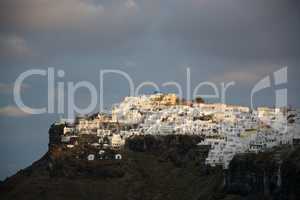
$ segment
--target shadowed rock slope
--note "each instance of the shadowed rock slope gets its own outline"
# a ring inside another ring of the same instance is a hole
[[[236,155],[232,161],[231,161],[229,169],[226,174],[226,188],[227,192],[241,195],[245,198],[250,199],[263,199],[286,200],[291,200],[300,199],[300,147],[282,146],[260,154],[244,154]]]
[[[77,147],[73,150],[67,151],[59,144],[59,137],[63,131],[61,126],[51,126],[49,133],[49,151],[40,159],[24,170],[20,170],[17,174],[0,183],[0,199],[45,199],[78,199],[135,200],[186,200],[251,199],[273,199],[290,200],[299,199],[300,177],[300,148],[283,147],[261,154],[245,154],[237,155],[230,164],[230,168],[226,173],[220,168],[210,168],[203,164],[208,152],[209,146],[196,146],[203,139],[198,136],[183,136],[178,135],[166,136],[137,136],[126,141],[125,147],[121,152],[123,156],[122,160],[112,160],[114,159],[88,161],[84,159],[78,159],[78,152],[85,151],[87,147]]]
[[[135,200],[160,199],[164,200],[185,199],[216,199],[223,195],[221,191],[223,182],[223,173],[221,169],[217,168],[213,169],[205,167],[203,163],[208,151],[208,147],[200,147],[196,145],[202,139],[199,137],[177,136],[164,136],[159,137],[138,137],[128,140],[125,148],[122,153],[123,155],[123,160],[97,160],[91,161],[74,159],[74,155],[70,152],[66,153],[58,147],[52,145],[51,150],[42,158],[34,163],[29,167],[20,171],[15,175],[5,180],[1,185],[0,189],[1,193],[0,198],[3,199],[108,199],[130,199]]]

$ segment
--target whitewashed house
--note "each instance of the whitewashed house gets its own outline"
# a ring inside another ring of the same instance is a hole
[[[115,154],[115,159],[117,160],[121,160],[122,159],[122,155],[120,154]]]
[[[93,161],[95,159],[95,155],[93,154],[89,154],[87,158],[88,161]]]

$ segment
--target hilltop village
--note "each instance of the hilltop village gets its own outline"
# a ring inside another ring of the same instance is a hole
[[[126,139],[137,136],[154,135],[198,135],[204,139],[198,145],[205,145],[210,147],[205,163],[211,166],[221,166],[226,169],[236,153],[257,153],[267,151],[275,146],[286,145],[296,145],[300,144],[300,110],[288,108],[277,108],[259,107],[255,110],[251,110],[249,107],[217,103],[209,104],[198,98],[194,101],[190,102],[179,99],[175,94],[168,94],[156,93],[156,94],[133,97],[127,97],[120,103],[112,108],[111,113],[99,113],[88,116],[78,116],[72,123],[61,120],[53,125],[63,127],[63,133],[61,134],[58,142],[68,151],[78,150],[77,158],[91,161],[105,159],[122,159],[122,152]]]

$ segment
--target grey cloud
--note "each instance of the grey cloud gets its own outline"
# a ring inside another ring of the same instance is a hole
[[[24,57],[29,56],[33,54],[32,50],[29,48],[27,43],[23,38],[13,34],[11,35],[4,35],[0,34],[0,57],[3,58],[12,58],[16,56],[20,57]]]
[[[12,94],[13,92],[14,84],[0,83],[0,94]],[[23,91],[30,88],[30,85],[28,84],[23,83],[20,87],[22,91]]]
[[[298,58],[300,50],[299,39],[300,32],[299,11],[300,5],[298,1],[287,0],[272,1],[268,0],[264,1],[257,0],[251,1],[243,1],[231,0],[227,1],[209,0],[197,1],[191,0],[185,1],[177,1],[177,6],[171,11],[169,16],[162,25],[162,32],[169,40],[177,42],[184,47],[189,48],[197,55],[213,55],[230,59],[263,59],[267,60],[269,59]]]
[[[299,1],[287,0],[280,0],[276,1],[268,0],[263,1],[259,0],[247,1],[230,0],[226,1],[210,0],[188,0],[184,1],[178,0],[167,1],[123,0],[38,0],[5,0],[0,3],[0,16],[1,32],[15,33],[31,44],[32,49],[48,56],[52,55],[69,54],[75,53],[114,54],[118,53],[124,55],[130,52],[137,51],[141,46],[140,40],[150,37],[166,41],[170,44],[177,44],[176,48],[184,49],[195,56],[215,56],[224,59],[251,60],[255,59],[264,60],[271,60],[298,59],[300,50],[300,42],[298,38],[300,34],[299,10],[300,6]]]
[[[0,16],[1,32],[8,34],[17,34],[22,36],[25,40],[30,42],[33,49],[42,54],[53,55],[65,54],[71,52],[88,53],[98,51],[106,52],[115,49],[120,48],[125,44],[139,37],[145,30],[147,26],[147,16],[141,12],[138,4],[133,0],[121,1],[115,0],[108,4],[103,1],[64,0],[26,0],[22,1],[12,0],[9,1],[5,0],[0,3]],[[8,51],[4,45],[3,51]]]
[[[248,64],[250,63],[245,63],[244,62],[242,70],[241,68],[242,64],[238,65],[234,65],[227,68],[227,70],[217,73],[212,77],[212,81],[219,82],[224,82],[235,81],[239,84],[248,85],[252,85],[264,77],[268,75],[272,75],[272,73],[286,66],[282,65],[278,65],[267,63],[256,63]]]
[[[9,105],[10,106],[1,107],[0,110],[0,116],[13,117],[25,117],[30,115],[30,114],[23,111],[19,108],[18,107]]]
[[[85,28],[91,29],[85,31],[92,31],[103,24],[104,21],[107,25],[113,23],[121,22],[127,18],[135,15],[136,9],[127,5],[127,1],[118,1],[119,3],[113,6],[103,5],[101,3],[95,4],[90,1],[80,0],[27,0],[21,1],[14,0],[10,1],[3,1],[1,7],[2,15],[1,24],[7,25],[1,29],[7,28],[6,29],[12,28],[12,30],[40,31],[49,31],[66,30],[71,29],[75,31],[81,30]]]

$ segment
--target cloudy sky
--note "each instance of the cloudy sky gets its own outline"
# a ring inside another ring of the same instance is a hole
[[[64,115],[55,114],[29,115],[18,108],[14,102],[13,91],[14,82],[21,73],[30,69],[45,69],[52,67],[56,70],[64,70],[66,75],[62,78],[56,77],[56,82],[70,82],[89,81],[99,90],[99,71],[105,69],[119,69],[130,75],[136,86],[145,81],[155,82],[163,92],[178,92],[171,86],[161,86],[166,82],[175,81],[182,85],[184,94],[186,94],[186,69],[189,68],[191,73],[191,89],[195,88],[200,82],[210,81],[221,87],[219,83],[235,81],[235,85],[227,91],[226,102],[235,104],[250,105],[250,89],[261,79],[286,66],[288,67],[288,83],[278,88],[288,88],[288,104],[300,107],[299,95],[300,87],[299,75],[300,53],[300,2],[296,0],[254,0],[248,1],[236,0],[80,0],[1,0],[0,4],[0,125],[1,129],[0,142],[0,180],[27,166],[46,152],[48,141],[48,129],[50,124]],[[31,76],[21,85],[22,97],[27,106],[42,107],[47,104],[47,78],[42,76]],[[114,103],[121,101],[122,97],[128,94],[128,83],[121,75],[111,74],[104,78],[104,103],[108,109]],[[278,87],[274,85],[257,94],[254,105],[274,105],[274,90]],[[75,96],[76,105],[84,107],[90,103],[90,96],[88,90],[80,89]],[[202,94],[210,94],[212,89],[203,87],[198,93]],[[140,92],[152,92],[156,89],[145,86]],[[209,101],[221,101],[217,98]]]

